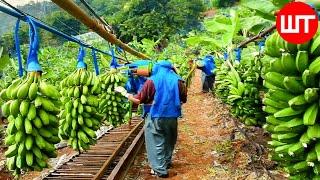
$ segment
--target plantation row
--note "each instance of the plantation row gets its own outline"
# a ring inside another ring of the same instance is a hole
[[[300,45],[294,45],[286,42],[276,33],[271,34],[265,39],[260,39],[258,43],[250,43],[234,56],[233,48],[239,43],[269,27],[273,24],[275,19],[274,12],[281,8],[288,0],[275,1],[271,0],[243,0],[239,5],[228,9],[217,10],[215,16],[204,20],[202,28],[191,31],[188,35],[179,35],[156,41],[145,39],[132,41],[129,45],[150,56],[152,60],[170,59],[177,68],[179,75],[189,82],[190,66],[188,61],[199,59],[208,54],[214,55],[216,68],[215,73],[216,77],[214,93],[225,103],[230,106],[230,112],[247,126],[260,126],[270,133],[271,139],[268,143],[270,150],[270,157],[288,172],[292,179],[320,179],[320,139],[319,107],[320,39],[319,32],[310,42]],[[110,69],[110,58],[100,54],[98,58],[101,74],[97,75],[90,70],[94,68],[91,63],[87,63],[88,67],[82,66],[75,69],[75,59],[78,46],[71,43],[65,43],[62,47],[58,48],[45,47],[39,51],[39,59],[43,72],[28,72],[21,78],[16,78],[17,65],[13,59],[9,59],[0,80],[0,102],[2,110],[8,121],[5,143],[8,148],[6,153],[8,169],[18,174],[26,170],[40,170],[46,167],[48,158],[57,157],[57,152],[54,145],[63,139],[68,141],[68,145],[76,150],[85,150],[90,148],[96,141],[95,131],[104,123],[117,126],[126,122],[130,116],[129,111],[130,105],[124,97],[113,91],[116,86],[125,86],[129,75],[118,69]],[[92,42],[94,46],[106,51],[111,50],[106,47],[106,42]],[[131,61],[137,60],[132,56],[125,56]],[[164,43],[164,49],[156,48]],[[192,53],[200,50],[200,56]],[[26,50],[22,47],[22,54],[26,54]],[[92,59],[87,55],[85,59]],[[167,39],[170,43],[166,44]]]
[[[40,170],[46,167],[48,158],[52,158],[57,156],[54,144],[59,143],[61,139],[68,140],[68,145],[77,150],[87,150],[96,140],[96,136],[95,131],[99,129],[103,121],[116,126],[124,123],[128,118],[123,117],[129,112],[129,103],[118,93],[114,93],[114,87],[125,85],[126,79],[119,71],[113,69],[99,76],[83,68],[79,68],[60,82],[60,91],[54,86],[42,79],[40,73],[36,72],[29,72],[25,77],[14,80],[8,88],[2,90],[0,94],[1,99],[6,102],[2,106],[2,113],[8,120],[8,126],[6,132],[5,144],[9,147],[5,154],[7,158],[7,166],[9,170],[14,170],[18,175],[23,169]]]
[[[271,134],[271,140],[268,142],[269,146],[271,159],[278,162],[281,167],[290,174],[290,179],[316,179],[320,178],[320,135],[319,108],[319,102],[320,45],[320,32],[310,42],[299,45],[290,44],[283,40],[276,31],[266,39],[265,45],[264,54],[257,54],[255,58],[245,60],[238,63],[229,60],[225,61],[220,59],[216,60],[217,69],[216,74],[215,94],[224,102],[230,105],[231,113],[246,125],[263,125],[263,128]]]
[[[99,70],[104,73],[97,75],[88,69],[94,69],[92,63],[87,62],[84,66],[82,61],[77,63],[75,57],[77,50],[73,44],[65,43],[61,49],[57,49],[49,47],[40,50],[39,57],[43,72],[26,72],[24,76],[17,79],[15,74],[11,73],[10,69],[19,69],[13,62],[7,66],[4,72],[4,78],[0,79],[3,87],[0,93],[0,98],[2,113],[8,121],[4,143],[9,149],[4,153],[7,158],[6,164],[8,169],[16,175],[20,174],[22,171],[33,170],[39,171],[48,166],[47,162],[49,158],[53,158],[57,156],[57,151],[54,146],[62,140],[67,140],[69,146],[78,151],[88,150],[92,144],[96,144],[96,131],[104,124],[118,126],[125,123],[130,119],[131,113],[131,106],[127,99],[120,94],[115,92],[114,88],[118,86],[124,87],[130,77],[127,72],[127,67],[124,66],[118,69],[110,68],[110,63],[111,59],[99,53]],[[181,61],[182,57],[172,57],[173,61],[178,67],[179,74],[185,78],[188,73],[189,69],[186,61]],[[165,50],[170,51],[182,50],[182,47],[172,44]],[[89,61],[93,57],[87,56],[83,56],[84,60]],[[102,42],[96,42],[95,44],[102,46]],[[155,43],[149,42],[151,48]],[[67,61],[62,59],[72,59]],[[15,61],[13,58],[9,61]]]

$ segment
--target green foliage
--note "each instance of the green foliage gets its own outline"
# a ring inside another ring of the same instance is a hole
[[[212,5],[215,7],[221,8],[225,7],[229,7],[233,5],[234,5],[235,1],[236,0],[212,0]]]
[[[93,6],[94,8],[99,15],[103,15],[106,19],[108,23],[110,20],[112,24],[114,22],[113,20],[117,18],[113,16],[123,10],[123,7],[127,1],[128,0],[107,0],[109,1],[101,0],[93,0],[91,1],[86,1],[91,4],[92,8]]]
[[[215,94],[224,102],[230,105],[232,115],[240,119],[244,124],[249,125],[262,125],[265,121],[264,117],[265,115],[262,110],[262,103],[260,97],[260,91],[263,89],[261,84],[262,84],[261,72],[262,68],[261,58],[255,45],[253,44],[244,49],[243,49],[241,62],[239,63],[230,60],[224,61],[220,59],[217,59],[216,62],[217,67],[216,71]]]
[[[231,47],[233,42],[232,41],[238,33],[238,32],[240,28],[240,22],[238,17],[238,13],[234,10],[230,10],[230,17],[226,17],[225,15],[217,15],[212,19],[206,19],[204,22],[205,31],[198,33],[199,32],[190,33],[188,38],[186,39],[186,43],[190,46],[200,46],[205,50],[213,51],[220,50],[224,49],[228,47]]]
[[[267,0],[242,0],[240,4],[246,7],[255,11],[256,15],[260,16],[266,19],[274,21],[275,19],[274,12],[278,9],[271,1]]]
[[[120,36],[120,38],[127,42],[133,40],[135,36],[139,41],[145,38],[150,39],[161,39],[164,37],[168,37],[176,33],[183,33],[187,32],[191,29],[199,25],[199,20],[200,14],[204,9],[202,1],[198,0],[165,0],[159,1],[151,0],[133,0],[125,4],[120,14],[119,18],[115,24],[117,24],[116,29]]]
[[[0,45],[4,46],[4,50],[5,52],[9,52],[13,51],[14,48],[15,50],[14,43],[14,33],[15,32],[11,31],[4,34],[0,37]],[[28,25],[25,23],[21,23],[20,26],[19,32],[19,36],[20,44],[25,44],[29,43],[29,37],[28,33],[29,33]]]
[[[197,47],[201,47],[200,49],[205,52],[228,51],[228,52],[235,47],[235,45],[243,41],[249,36],[255,35],[268,27],[272,25],[272,21],[263,18],[255,14],[255,12],[248,8],[243,6],[239,6],[241,7],[237,7],[225,10],[218,11],[214,18],[205,19],[203,23],[204,29],[203,31],[194,31],[190,33],[186,39],[187,46]]]
[[[87,30],[85,26],[80,22],[73,17],[66,13],[59,11],[54,11],[46,17],[44,21],[49,25],[53,27],[66,34],[73,36],[81,34],[87,32],[86,30]],[[47,45],[61,45],[63,41],[64,43],[65,41],[66,40],[60,37],[57,37],[57,35],[44,31],[43,32],[41,38],[42,43],[46,44]],[[56,41],[57,42],[52,42],[52,41]]]
[[[255,43],[248,44],[246,48],[242,49],[242,57],[240,63],[235,62],[233,49],[241,42],[247,39],[247,37],[257,34],[264,29],[271,26],[272,21],[268,20],[256,15],[256,12],[249,8],[244,6],[240,6],[218,11],[214,18],[209,19],[205,19],[203,23],[204,27],[204,31],[194,31],[185,39],[187,44],[191,48],[201,49],[199,50],[203,51],[199,54],[215,53],[217,58],[215,62],[217,67],[216,71],[215,93],[221,100],[229,105],[230,105],[231,114],[240,119],[245,125],[261,125],[265,122],[260,93],[263,90],[261,78],[263,69],[262,66],[262,58]],[[227,52],[230,56],[228,61],[221,60],[222,52]]]

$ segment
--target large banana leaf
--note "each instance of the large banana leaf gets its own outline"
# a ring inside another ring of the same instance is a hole
[[[232,25],[233,24],[227,24],[224,22],[218,22],[217,19],[211,19],[209,20],[208,20],[204,22],[204,27],[205,25],[206,30],[212,33],[214,33],[228,31]]]
[[[202,32],[204,33],[190,35],[186,40],[187,44],[191,46],[196,46],[200,45],[205,49],[209,49],[212,51],[223,49],[224,49],[231,46],[233,38],[236,36],[240,29],[240,24],[237,12],[234,10],[230,10],[230,14],[229,17],[224,17],[218,16],[212,19],[209,19],[205,20],[204,25],[206,32]]]
[[[265,19],[272,20],[270,21],[275,21],[274,11],[275,12],[280,7],[276,7],[270,0],[241,0],[241,5],[253,10],[256,12],[256,15],[260,16]]]
[[[281,8],[286,4],[292,1],[293,0],[272,0],[273,4],[279,8]]]
[[[203,46],[204,48],[213,49],[218,49],[222,47],[222,45],[219,41],[219,40],[212,38],[206,35],[200,35],[196,36],[190,37],[186,39],[186,43],[191,46]]]
[[[250,16],[252,17],[242,18],[241,21],[241,26],[243,30],[248,31],[254,34],[257,34],[264,29],[266,28],[264,27],[268,27],[272,25],[272,21],[265,19],[259,16]]]

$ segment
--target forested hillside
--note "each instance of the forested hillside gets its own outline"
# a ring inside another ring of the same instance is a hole
[[[160,40],[168,38],[171,35],[177,34],[186,35],[190,30],[200,26],[201,13],[207,8],[203,0],[133,0],[129,1],[125,0],[112,0],[108,1],[100,0],[87,1],[95,10],[99,16],[103,17],[112,27],[117,36],[126,43],[136,39],[140,41],[145,38],[156,40],[160,39]],[[86,28],[73,18],[66,13],[62,11],[50,1],[43,1],[45,2],[33,3],[35,2],[23,6],[19,6],[18,8],[36,17],[67,34],[72,35],[78,35],[89,31]],[[13,49],[13,33],[12,29],[15,23],[15,19],[0,12],[0,24],[8,24],[8,25],[0,27],[0,44],[6,41],[6,49]],[[60,45],[65,41],[47,32],[41,32],[40,38],[43,46],[52,45]],[[24,36],[28,30],[23,24],[19,32],[22,43],[27,43],[27,36]],[[81,2],[76,0],[76,3],[82,6]]]
[[[56,5],[55,5],[51,2],[47,1],[39,2],[35,2],[31,1],[30,3],[22,6],[18,6],[18,8],[24,11],[41,19],[42,19],[47,15],[58,9]],[[4,25],[5,26],[0,26],[0,35],[3,35],[4,33],[12,31],[12,29],[15,24],[15,18],[0,12],[0,24]]]

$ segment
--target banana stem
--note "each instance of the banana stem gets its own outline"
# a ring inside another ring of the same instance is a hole
[[[191,78],[192,78],[194,74],[194,70],[195,71],[197,67],[195,63],[193,63],[193,65],[191,69],[186,78],[186,83],[187,87],[190,87],[191,83]]]

